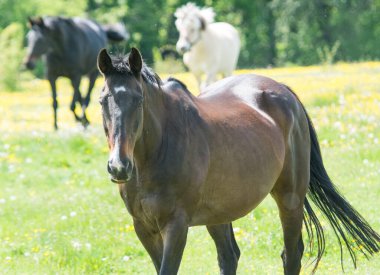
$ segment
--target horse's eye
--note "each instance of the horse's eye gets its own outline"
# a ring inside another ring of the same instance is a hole
[[[99,98],[99,102],[102,106],[107,104],[107,102],[108,96],[104,96]]]

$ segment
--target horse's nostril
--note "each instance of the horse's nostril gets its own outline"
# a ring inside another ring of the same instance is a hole
[[[111,175],[112,172],[110,164],[110,161],[108,161],[107,164],[107,169],[108,173],[110,173]]]
[[[30,70],[33,70],[35,66],[35,64],[34,63],[29,61],[30,62],[25,63],[25,67]]]

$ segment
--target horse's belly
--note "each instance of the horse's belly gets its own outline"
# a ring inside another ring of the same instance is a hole
[[[230,171],[226,169],[216,174],[210,176],[203,189],[203,194],[196,212],[192,218],[192,223],[197,225],[204,224],[217,224],[230,222],[244,216],[257,207],[273,188],[277,179],[281,172],[281,168],[280,164],[273,161],[272,166],[268,171],[260,170],[256,165],[243,167],[234,171]],[[268,163],[261,165],[271,165]]]
[[[239,197],[230,196],[234,198],[229,198],[222,196],[222,199],[218,199],[212,198],[206,202],[206,201],[201,202],[201,204],[197,211],[191,218],[191,226],[198,225],[203,225],[222,224],[229,223],[240,218],[245,216],[260,204],[265,197],[269,194],[270,190],[266,189],[256,193],[252,192],[245,194],[239,193]],[[229,194],[233,194],[232,190]]]
[[[273,188],[282,170],[285,156],[285,142],[281,132],[275,125],[270,126],[263,126],[261,131],[256,127],[247,127],[234,131],[228,135],[221,134],[211,149],[211,157],[207,176],[201,192],[202,196],[198,206],[197,211],[192,219],[194,224],[214,224],[230,222],[244,216],[257,206],[270,192]]]

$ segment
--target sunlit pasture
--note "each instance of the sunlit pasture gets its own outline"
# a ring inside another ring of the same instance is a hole
[[[69,109],[72,91],[68,80],[62,79],[58,82],[58,98],[59,102],[58,123],[61,130],[54,132],[53,126],[50,89],[46,80],[33,80],[30,75],[20,75],[22,91],[16,92],[0,91],[0,270],[2,274],[154,274],[154,269],[149,257],[135,235],[131,219],[125,208],[115,185],[109,181],[106,169],[107,151],[106,140],[102,129],[98,96],[103,79],[99,78],[93,93],[88,115],[91,125],[86,131],[75,121]],[[290,86],[298,95],[305,105],[317,129],[326,167],[333,180],[348,200],[370,223],[380,233],[380,62],[366,62],[366,63],[235,71],[235,74],[254,73],[265,75]],[[244,218],[234,222],[235,232],[242,254],[237,274],[282,274],[282,263],[280,257],[282,246],[282,235],[277,209],[272,199],[268,197],[258,208]],[[179,274],[219,274],[214,245],[205,228],[191,228]],[[326,252],[320,264],[317,274],[342,274],[339,246],[330,226],[323,220],[327,242]],[[360,256],[358,262],[358,269],[354,269],[346,250],[344,265],[346,274],[378,274],[380,267],[380,255],[368,260]],[[172,75],[183,81],[194,94],[198,93],[195,80],[188,72]],[[312,254],[306,249],[303,264],[303,274],[310,274]],[[83,91],[88,82],[83,81],[82,86]],[[169,75],[160,75],[164,79]]]

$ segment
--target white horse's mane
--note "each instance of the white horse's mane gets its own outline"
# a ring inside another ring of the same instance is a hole
[[[175,13],[175,17],[181,21],[182,21],[186,18],[188,18],[194,16],[198,16],[202,17],[205,21],[206,23],[210,23],[214,22],[215,13],[211,7],[201,8],[200,8],[193,3],[190,2],[185,5],[177,9]]]

